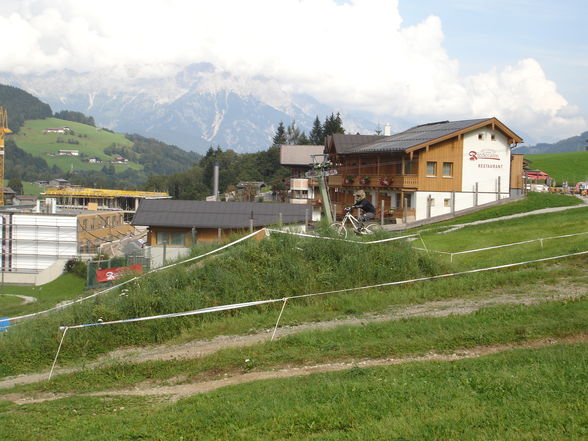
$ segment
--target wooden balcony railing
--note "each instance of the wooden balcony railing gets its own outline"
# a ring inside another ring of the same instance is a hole
[[[375,188],[418,188],[418,175],[372,175],[367,178],[360,176],[349,177],[338,175],[328,177],[328,185],[334,187],[364,188],[368,187]]]

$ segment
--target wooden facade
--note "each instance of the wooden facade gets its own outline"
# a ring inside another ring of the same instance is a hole
[[[469,121],[463,121],[462,128],[436,137],[434,129],[428,141],[421,141],[421,136],[431,125],[440,126],[448,122],[435,123],[414,128],[395,137],[373,140],[364,135],[349,135],[345,138],[327,139],[326,150],[337,174],[328,178],[331,201],[337,215],[341,214],[345,206],[353,205],[353,191],[363,189],[380,214],[383,207],[386,215],[397,219],[416,216],[417,203],[410,198],[420,197],[420,208],[424,192],[439,198],[438,207],[444,206],[447,210],[455,208],[455,193],[472,193],[472,187],[478,188],[472,166],[483,167],[480,173],[485,180],[485,193],[497,191],[497,198],[506,197],[501,192],[512,190],[522,190],[523,163],[521,155],[511,155],[509,146],[523,140],[494,118],[476,121],[468,126]],[[488,171],[496,166],[496,170],[507,174],[501,179],[496,177],[496,184],[487,182]],[[416,133],[406,148],[407,142],[405,133]],[[488,157],[488,152],[496,152],[496,157]],[[460,204],[467,204],[462,196]]]
[[[152,246],[160,246],[164,245],[174,247],[190,247],[198,242],[202,242],[211,243],[227,239],[232,233],[245,231],[244,229],[234,230],[229,229],[207,228],[200,228],[196,229],[188,228],[156,227],[149,227],[147,239],[147,243]]]

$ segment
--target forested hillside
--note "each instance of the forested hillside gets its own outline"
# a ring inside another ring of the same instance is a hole
[[[47,118],[52,116],[52,111],[50,106],[42,102],[37,98],[21,89],[12,86],[0,85],[0,105],[6,109],[8,114],[8,126],[14,132],[18,132],[26,120]]]
[[[582,132],[582,134],[552,143],[540,143],[534,146],[524,146],[517,148],[512,152],[516,153],[530,154],[553,153],[572,152],[585,151],[588,147],[588,131]]]

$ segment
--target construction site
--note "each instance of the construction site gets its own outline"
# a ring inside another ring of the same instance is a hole
[[[5,205],[4,195],[5,155],[5,135],[13,132],[9,129],[6,110],[0,107],[0,186],[0,239],[2,246],[0,254],[1,284],[15,284],[40,285],[50,282],[62,274],[67,261],[73,259],[89,260],[96,256],[123,256],[129,251],[141,247],[146,235],[145,228],[131,226],[130,222],[142,199],[168,199],[167,193],[88,188],[65,186],[47,188],[32,205]]]

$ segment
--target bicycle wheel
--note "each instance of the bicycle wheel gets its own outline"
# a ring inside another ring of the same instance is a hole
[[[382,229],[380,224],[375,223],[371,223],[371,224],[366,225],[363,230],[366,232],[363,234],[373,234],[378,231],[381,231]]]
[[[337,234],[343,238],[347,238],[347,230],[344,225],[340,222],[335,222],[330,225],[331,229],[337,233]]]

